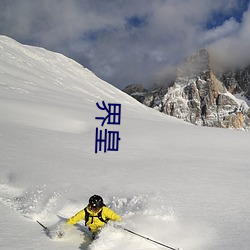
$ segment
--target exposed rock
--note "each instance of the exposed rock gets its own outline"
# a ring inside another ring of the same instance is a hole
[[[234,94],[239,93],[243,93],[241,94],[249,100],[250,100],[250,66],[249,66],[244,69],[229,70],[225,72],[220,74],[218,72],[218,79],[224,83],[229,92]]]
[[[137,100],[140,102],[143,102],[145,98],[145,95],[147,91],[143,86],[142,84],[132,84],[130,85],[129,85],[123,89],[124,92],[132,96]]]
[[[128,85],[123,91],[128,94],[130,95],[136,93],[136,92],[141,93],[148,91],[143,87],[143,85],[141,84],[130,84],[132,85]]]

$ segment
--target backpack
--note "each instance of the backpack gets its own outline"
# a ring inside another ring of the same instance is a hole
[[[84,208],[85,214],[85,226],[87,226],[87,223],[91,217],[92,220],[90,224],[94,223],[93,222],[94,217],[96,217],[101,221],[105,223],[106,223],[110,220],[109,219],[105,220],[103,219],[102,214],[102,208],[101,211],[96,215],[98,216],[94,216],[90,215],[91,214],[87,211],[87,207]]]

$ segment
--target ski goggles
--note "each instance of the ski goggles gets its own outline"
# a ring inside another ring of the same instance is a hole
[[[89,207],[91,211],[96,212],[100,210],[100,209],[102,209],[97,206],[90,205]]]

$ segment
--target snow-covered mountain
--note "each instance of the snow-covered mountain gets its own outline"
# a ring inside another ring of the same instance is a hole
[[[242,131],[216,129],[194,126],[149,108],[97,77],[91,72],[65,56],[39,48],[22,45],[8,37],[0,36],[0,202],[1,220],[0,249],[35,249],[130,250],[142,249],[146,250],[163,249],[160,246],[122,230],[109,225],[102,231],[99,238],[92,244],[84,234],[84,222],[68,230],[62,239],[49,239],[36,222],[37,218],[52,229],[59,220],[58,215],[68,218],[84,207],[88,201],[89,196],[96,193],[102,195],[106,204],[122,216],[123,226],[145,236],[175,248],[180,247],[186,250],[210,250],[214,249],[227,250],[248,250],[250,245],[249,234],[250,203],[249,198],[250,193],[249,148],[250,134]],[[105,124],[103,128],[120,132],[119,151],[95,152],[95,138],[96,128],[102,129],[99,120],[94,118],[104,116],[104,111],[97,108],[96,103],[102,104],[102,100],[107,104],[121,104],[121,125]]]
[[[241,96],[241,98],[244,97],[247,99],[248,103],[250,103],[250,66],[246,66],[248,67],[242,68],[227,70],[223,71],[225,72],[219,72],[216,74],[219,80],[224,83],[227,89],[230,93],[237,94]]]
[[[147,106],[152,107],[164,113],[181,119],[194,124],[199,125],[214,127],[245,129],[249,129],[250,125],[250,109],[247,103],[250,103],[248,99],[250,86],[249,69],[230,71],[222,73],[214,70],[208,50],[203,49],[188,58],[177,70],[177,76],[174,82],[171,86],[156,86],[148,91],[139,89],[132,85],[124,89],[124,92],[128,93]]]

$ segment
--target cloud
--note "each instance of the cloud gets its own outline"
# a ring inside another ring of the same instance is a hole
[[[240,25],[233,17],[228,20],[225,21],[222,25],[212,29],[204,31],[204,33],[201,37],[200,42],[202,44],[210,44],[214,42],[218,41],[233,34],[237,33],[240,27]]]
[[[78,61],[102,78],[121,88],[131,83],[142,83],[147,86],[152,85],[155,81],[163,81],[169,71],[184,58],[199,49],[212,44],[214,51],[220,52],[223,47],[234,47],[239,43],[243,45],[245,39],[249,39],[248,13],[246,11],[242,22],[233,17],[234,12],[242,7],[237,0],[199,0],[182,0],[178,1],[172,0],[127,0],[104,0],[51,0],[37,1],[29,0],[15,1],[1,0],[0,5],[0,33],[10,36],[21,42],[41,46],[51,50],[60,52]],[[220,15],[226,20],[219,24],[214,18]],[[208,23],[213,23],[213,29],[208,29]],[[243,47],[247,48],[246,41]]]
[[[250,9],[243,14],[242,22],[237,24],[239,26],[235,29],[234,29],[229,33],[220,39],[215,40],[214,42],[210,44],[210,50],[213,54],[215,58],[218,63],[223,65],[226,67],[242,67],[246,66],[250,64],[250,55],[249,57],[250,45],[249,41],[250,39]],[[228,24],[224,24],[220,29],[227,29],[226,26]]]

